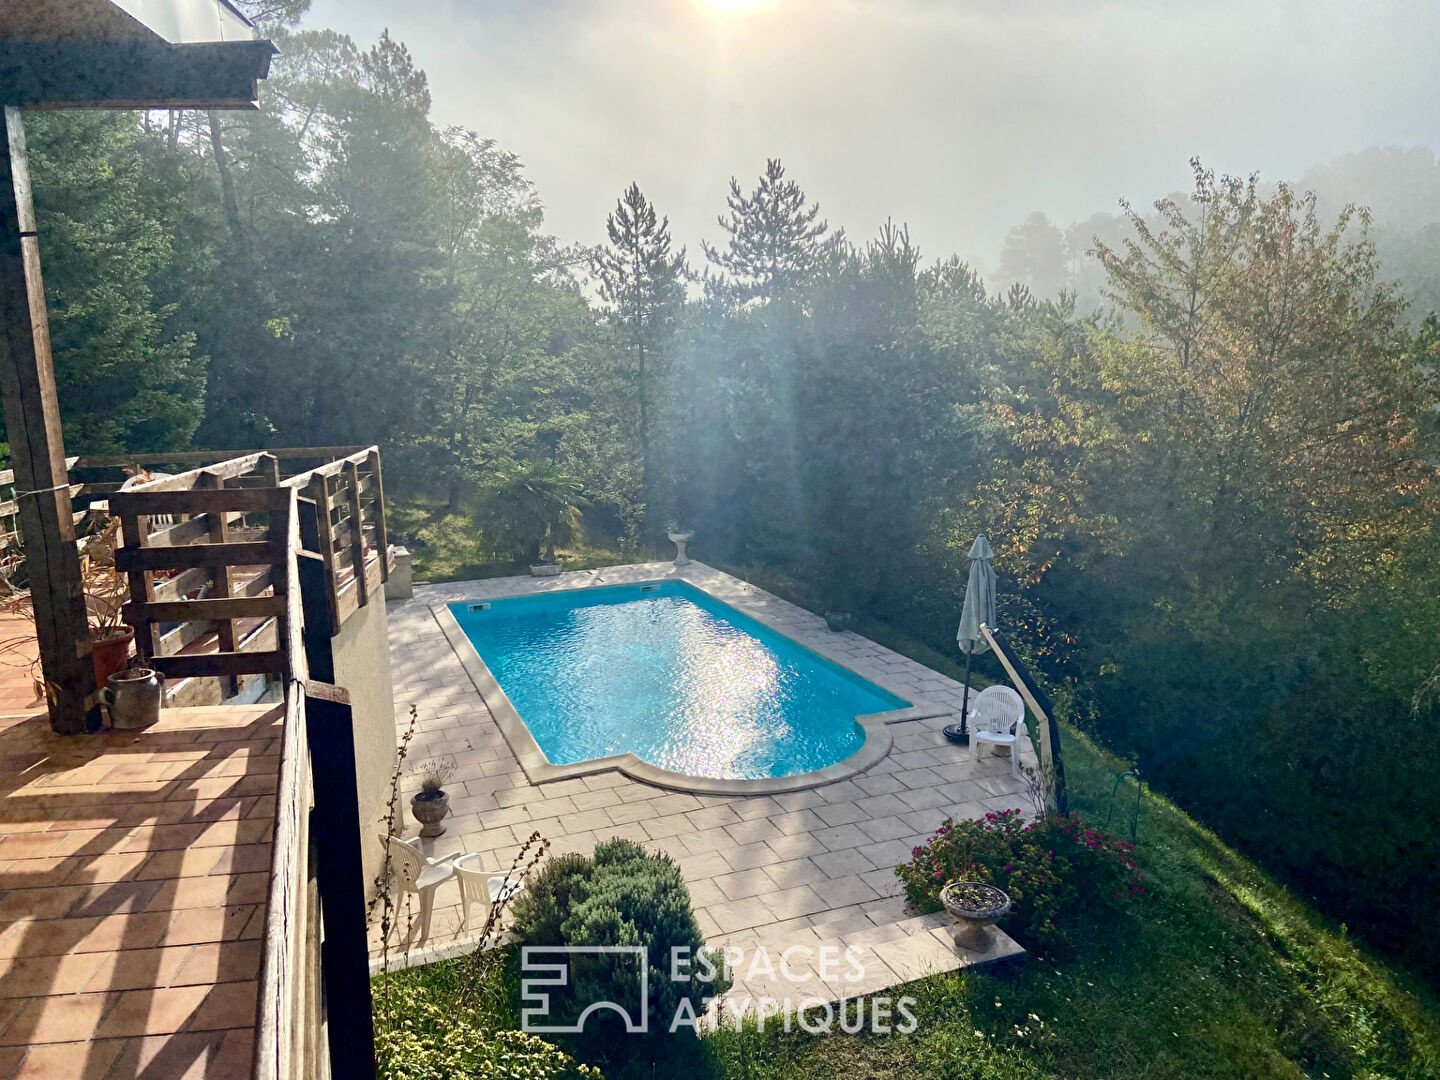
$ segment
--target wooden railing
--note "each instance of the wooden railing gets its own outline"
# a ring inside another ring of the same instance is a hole
[[[288,660],[276,627],[284,606],[283,565],[290,549],[284,507],[295,505],[295,526],[306,550],[318,557],[318,566],[306,559],[305,570],[319,586],[307,606],[305,622],[309,636],[333,636],[351,615],[382,593],[390,568],[379,450],[370,446],[283,479],[280,456],[270,451],[253,452],[108,494],[108,511],[121,521],[122,545],[116,553],[116,569],[130,580],[124,619],[135,628],[137,654],[168,679],[221,679],[217,700],[236,695],[247,677],[289,674]],[[283,450],[291,458],[323,459],[328,450]]]
[[[110,510],[123,524],[116,568],[129,577],[130,597],[124,617],[135,626],[140,654],[168,676],[229,679],[262,674],[283,679],[285,714],[263,947],[253,1076],[258,1080],[340,1077],[374,1080],[373,1036],[353,720],[346,691],[335,686],[331,639],[346,618],[381,592],[388,570],[379,452],[371,446],[281,482],[277,456],[266,452],[248,454],[110,495]],[[156,633],[168,625],[214,627],[215,648],[187,653],[165,652],[166,641],[211,644],[178,628]]]

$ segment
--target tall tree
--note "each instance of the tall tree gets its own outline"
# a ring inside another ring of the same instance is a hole
[[[139,126],[129,113],[40,113],[27,122],[56,377],[67,447],[90,454],[186,446],[202,417],[206,361],[193,355],[194,335],[168,325],[175,308],[155,298],[154,282],[175,260],[174,229],[192,181],[181,169],[149,170]]]
[[[704,242],[704,254],[727,278],[727,285],[739,303],[757,298],[769,302],[813,281],[827,263],[827,256],[843,246],[843,231],[838,231],[827,240],[828,224],[821,216],[818,202],[807,204],[807,197],[796,181],[787,180],[780,159],[768,159],[764,174],[748,196],[742,192],[738,180],[732,176],[727,200],[728,214],[716,219],[729,238],[724,250]]]
[[[637,412],[641,462],[640,485],[642,503],[650,507],[653,476],[651,454],[652,381],[664,377],[666,356],[664,350],[684,301],[684,285],[687,275],[684,249],[672,253],[668,217],[661,217],[633,181],[607,219],[608,247],[600,247],[593,253],[592,266],[598,280],[601,299],[608,307],[609,322],[621,340],[629,366]]]

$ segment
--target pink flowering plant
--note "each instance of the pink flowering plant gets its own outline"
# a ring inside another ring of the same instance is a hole
[[[1003,927],[1028,947],[1053,952],[1071,945],[1076,932],[1083,932],[1085,921],[1107,916],[1146,892],[1143,874],[1137,867],[1134,844],[1087,826],[1075,815],[1051,815],[1027,824],[1018,810],[989,813],[982,820],[945,821],[923,846],[914,847],[911,861],[895,868],[911,904],[924,911],[941,911],[940,890],[950,881],[981,881],[1000,887],[1011,897],[1013,908]]]

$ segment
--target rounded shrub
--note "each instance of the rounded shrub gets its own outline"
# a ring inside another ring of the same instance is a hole
[[[690,894],[673,859],[663,854],[649,852],[629,840],[617,839],[597,845],[593,857],[570,855],[557,857],[544,866],[514,907],[515,933],[522,945],[577,946],[639,946],[645,950],[648,988],[648,1033],[667,1033],[677,1017],[702,1016],[706,1001],[729,986],[716,962],[713,975],[698,959],[706,945],[692,910]],[[639,967],[635,954],[572,954],[568,986],[551,990],[550,1015],[572,1023],[589,1004],[605,1001],[626,1005],[638,1001]],[[607,1009],[586,1019],[585,1031],[623,1031],[619,1015]],[[671,963],[677,949],[683,961]]]

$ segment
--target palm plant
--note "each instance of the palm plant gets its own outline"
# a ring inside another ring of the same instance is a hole
[[[475,522],[487,536],[495,537],[518,557],[538,561],[543,545],[545,562],[555,563],[555,542],[570,542],[580,534],[580,508],[585,505],[580,483],[552,461],[516,461],[501,468],[482,492],[475,508]]]

